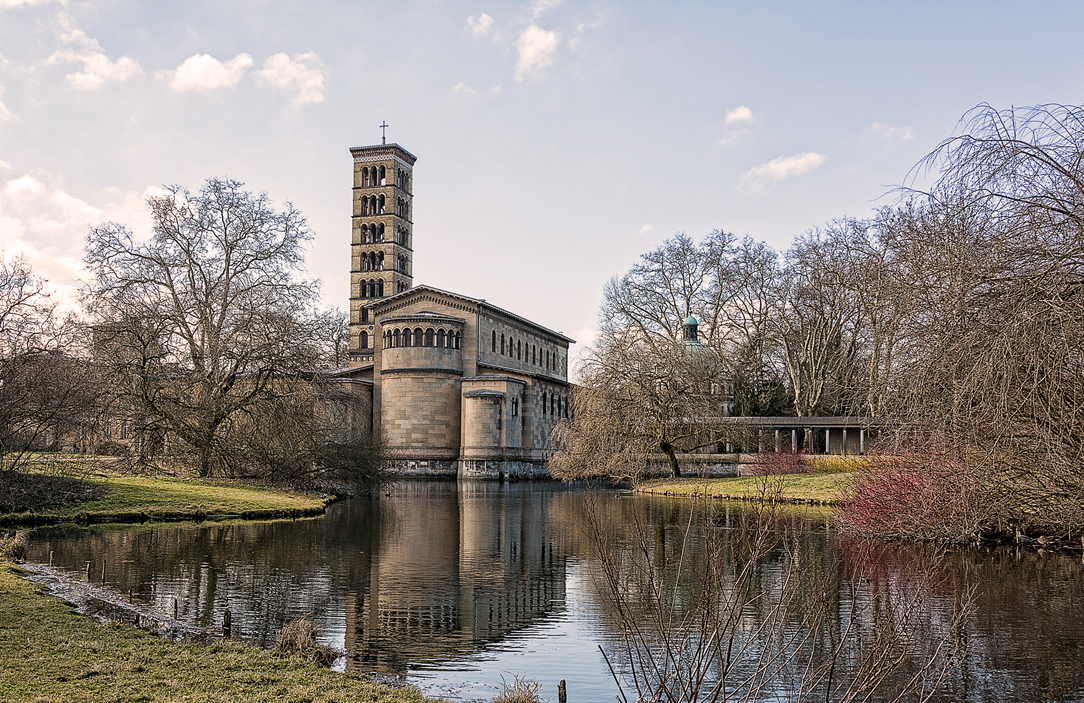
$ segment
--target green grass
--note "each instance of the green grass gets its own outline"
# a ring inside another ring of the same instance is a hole
[[[253,511],[290,513],[297,511],[312,511],[321,509],[325,503],[325,497],[321,493],[288,491],[273,487],[249,483],[208,481],[162,477],[151,477],[114,473],[100,470],[83,479],[108,489],[95,499],[61,505],[42,510],[36,514],[53,518],[79,520],[87,516],[100,521],[122,518],[142,513],[152,518],[161,517],[195,516],[198,511],[207,515],[224,514],[235,515]]]
[[[39,587],[18,577],[18,569],[9,563],[0,563],[0,700],[49,702],[121,701],[201,703],[215,701],[274,701],[419,703],[428,700],[414,689],[387,689],[359,675],[336,673],[293,658],[282,658],[242,644],[223,642],[208,646],[178,644],[126,626],[98,624],[90,618],[76,614],[63,601],[41,593]]]
[[[637,486],[637,490],[645,493],[690,496],[706,496],[721,499],[756,500],[771,499],[831,504],[838,501],[841,490],[854,474],[838,473],[812,473],[762,477],[664,479],[646,482]]]

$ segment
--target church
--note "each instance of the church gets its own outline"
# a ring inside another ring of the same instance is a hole
[[[380,437],[395,471],[402,475],[472,478],[526,478],[545,476],[552,428],[569,417],[568,353],[574,340],[478,298],[413,283],[413,167],[417,158],[395,143],[351,148],[353,167],[349,326],[350,332],[349,368],[336,376],[371,397],[371,431]]]

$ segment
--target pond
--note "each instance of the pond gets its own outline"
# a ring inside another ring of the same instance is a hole
[[[618,691],[609,667],[614,666],[631,701],[630,651],[622,633],[653,621],[649,607],[622,621],[622,606],[644,608],[643,595],[655,585],[685,615],[696,611],[697,594],[729,593],[743,577],[756,597],[740,604],[729,631],[763,662],[768,641],[782,632],[826,672],[828,652],[839,652],[834,682],[860,671],[889,621],[902,649],[943,655],[953,647],[961,654],[941,676],[938,701],[1084,700],[1084,567],[1079,556],[971,548],[940,554],[928,546],[865,546],[837,535],[825,512],[774,516],[786,537],[760,557],[746,576],[727,566],[705,582],[708,543],[685,539],[686,532],[715,539],[729,564],[747,547],[748,507],[721,503],[699,511],[690,501],[547,483],[420,481],[398,483],[377,500],[349,500],[332,505],[324,518],[261,523],[215,523],[38,531],[26,557],[45,563],[53,550],[55,564],[76,574],[91,573],[127,595],[202,626],[220,627],[224,610],[232,612],[232,636],[269,648],[286,620],[310,614],[320,626],[323,640],[345,652],[337,668],[393,675],[447,700],[488,700],[517,676],[540,682],[542,698],[556,700],[558,682],[566,679],[570,701],[613,701]],[[794,663],[776,671],[755,697],[780,701],[792,693]],[[913,657],[885,678],[889,686],[921,672],[922,659]],[[778,612],[764,606],[785,591],[800,596]],[[824,604],[822,617],[809,620],[807,603]],[[974,592],[972,608],[954,620],[970,589]],[[719,602],[700,612],[719,614]]]

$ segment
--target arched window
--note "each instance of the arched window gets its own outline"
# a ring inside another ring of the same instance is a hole
[[[423,330],[419,327],[414,329],[413,338],[413,346],[418,347],[423,346]]]
[[[459,332],[455,332],[455,343],[454,348],[458,350],[461,349],[461,340],[462,334]]]
[[[491,352],[496,352],[496,332],[495,329],[492,333]]]
[[[370,196],[370,209],[369,214],[373,215],[377,214],[377,196]]]
[[[550,351],[546,350],[545,355],[546,366],[547,370],[550,369],[550,359],[549,352]]]
[[[362,349],[368,349],[369,345],[368,334],[365,330],[360,333],[359,346]]]
[[[512,399],[511,407],[512,413],[511,411],[512,417],[518,416],[518,408],[519,402],[518,397],[514,396]]]
[[[427,328],[425,331],[424,346],[429,347],[435,346],[434,342],[435,336],[434,330],[431,328]]]
[[[550,397],[550,409],[551,415],[556,415],[556,395]]]
[[[401,347],[401,338],[400,331],[397,327],[393,333],[393,347]]]
[[[377,171],[375,166],[370,168],[370,185],[374,187],[377,183]]]
[[[363,307],[360,311],[360,323],[368,323],[369,313],[368,309]]]
[[[517,360],[522,360],[522,341],[517,341]]]
[[[381,278],[381,280],[377,281],[376,290],[376,297],[384,297],[384,282]]]
[[[378,198],[377,207],[377,214],[385,214],[385,197],[382,193]]]
[[[379,184],[382,186],[386,185],[386,167],[382,165],[379,170],[380,178]]]
[[[537,365],[537,349],[536,345],[532,345],[532,359],[531,363],[535,365]]]
[[[547,415],[547,394],[543,391],[542,398],[542,415]]]
[[[377,242],[383,242],[385,233],[385,227],[384,223],[380,223],[376,225],[376,234],[374,240]]]
[[[506,352],[506,339],[504,334],[502,332],[501,339],[501,353],[503,356]]]
[[[446,334],[444,330],[440,329],[437,333],[437,342],[436,346],[439,348],[444,348],[446,345]]]

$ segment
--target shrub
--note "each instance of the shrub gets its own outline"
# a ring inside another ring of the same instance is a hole
[[[506,682],[502,682],[503,688],[501,693],[493,699],[493,703],[540,703],[541,700],[538,694],[541,684],[540,683],[523,679],[517,676],[510,687]]]
[[[810,468],[804,459],[805,452],[780,451],[782,452],[764,452],[757,455],[749,469],[744,473],[753,476],[796,474],[809,472]]]
[[[339,651],[328,645],[319,644],[318,639],[319,629],[309,615],[293,619],[285,624],[281,630],[279,640],[274,650],[277,655],[284,656],[296,657],[321,666],[330,667],[340,655]]]
[[[992,512],[989,496],[975,466],[961,459],[932,456],[902,455],[871,457],[854,482],[844,490],[837,515],[843,529],[864,536],[897,539],[964,541],[978,534],[982,525],[990,520]]]

